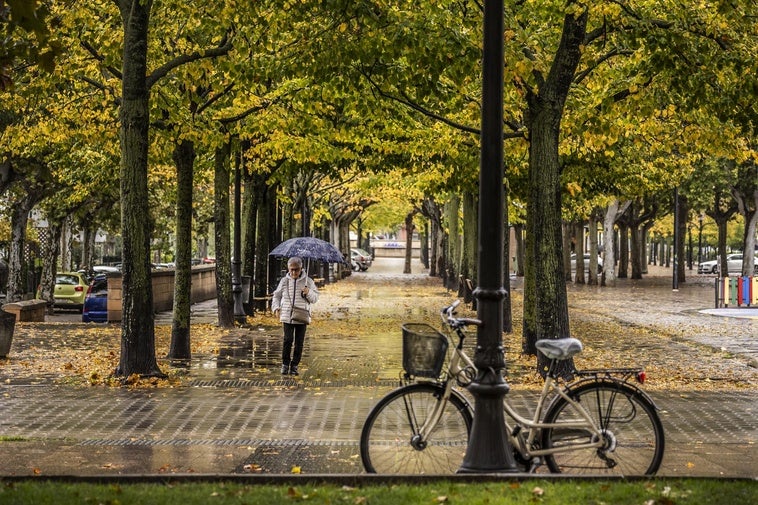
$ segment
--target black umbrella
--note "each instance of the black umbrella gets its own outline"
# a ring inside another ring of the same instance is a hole
[[[288,258],[297,256],[306,260],[311,260],[332,263],[346,263],[342,253],[335,246],[330,243],[320,239],[312,237],[294,237],[283,242],[274,248],[268,255],[278,258]]]

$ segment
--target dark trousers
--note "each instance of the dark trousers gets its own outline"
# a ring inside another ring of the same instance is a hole
[[[283,365],[297,366],[301,359],[306,331],[307,325],[303,324],[295,324],[283,323],[284,333],[282,360]],[[292,351],[294,341],[294,354]]]

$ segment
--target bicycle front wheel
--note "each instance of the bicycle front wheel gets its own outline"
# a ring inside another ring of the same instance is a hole
[[[457,393],[453,391],[438,421],[424,441],[419,438],[419,430],[441,404],[444,388],[440,385],[420,383],[402,387],[385,396],[371,411],[363,427],[360,443],[361,458],[366,471],[370,473],[393,474],[445,474],[457,472],[464,458],[472,422],[472,414],[466,401]]]
[[[580,448],[582,444],[595,443],[599,437],[586,427],[576,427],[583,420],[577,408],[561,397],[551,406],[545,417],[545,423],[574,423],[574,426],[557,426],[544,429],[542,435],[542,446],[546,449],[555,449],[559,451],[544,457],[549,470],[558,473],[594,474],[631,476],[656,474],[662,461],[664,450],[664,431],[655,407],[647,397],[639,391],[621,382],[611,381],[597,381],[581,385],[569,392],[569,396],[579,404],[590,416],[602,434],[602,445],[598,448]]]

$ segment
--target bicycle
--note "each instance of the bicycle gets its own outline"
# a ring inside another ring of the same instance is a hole
[[[575,371],[569,381],[564,380],[556,374],[559,362],[577,355],[582,349],[581,341],[573,338],[539,340],[535,346],[551,361],[541,392],[530,418],[520,415],[505,395],[505,427],[519,472],[538,472],[544,463],[550,472],[620,475],[653,475],[660,468],[664,452],[664,431],[654,402],[632,379],[644,384],[645,374],[641,368],[623,368]],[[463,461],[473,421],[473,410],[465,396],[453,386],[465,387],[473,380],[477,372],[473,362],[464,351],[465,327],[482,325],[478,319],[455,317],[456,302],[440,311],[446,330],[444,334],[424,323],[407,323],[403,325],[403,374],[400,387],[381,399],[369,413],[361,433],[360,452],[364,468],[368,473],[399,474],[441,474],[457,472]]]

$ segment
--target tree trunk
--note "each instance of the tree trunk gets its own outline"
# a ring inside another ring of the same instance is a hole
[[[623,214],[631,203],[629,200],[622,203],[615,199],[609,205],[606,210],[603,223],[603,272],[601,281],[601,285],[616,286],[616,277],[615,273],[616,261],[616,251],[617,249],[614,238],[614,224],[620,215]]]
[[[630,245],[632,274],[630,279],[642,279],[641,250],[642,241],[641,238],[641,232],[639,226],[636,221],[633,221],[630,227],[630,234],[631,240]]]
[[[422,207],[424,215],[430,223],[430,233],[429,276],[434,277],[438,276],[440,272],[438,262],[442,254],[441,244],[442,244],[441,211],[435,200],[430,197],[424,200]]]
[[[567,96],[581,56],[581,49],[586,31],[587,11],[564,16],[564,27],[560,43],[548,76],[540,85],[536,93],[531,89],[527,90],[528,111],[525,118],[529,134],[529,164],[527,214],[526,265],[524,287],[523,350],[529,354],[538,354],[535,345],[536,341],[543,338],[559,338],[570,337],[567,294],[562,261],[560,168],[558,151],[561,120]],[[537,370],[544,374],[549,360],[540,353],[537,362]],[[561,372],[569,373],[574,367],[572,359],[561,362]]]
[[[640,240],[641,270],[643,275],[648,273],[648,241],[649,231],[651,227],[656,223],[652,218],[651,219],[641,224],[640,235]]]
[[[570,259],[571,255],[574,250],[573,244],[574,234],[574,230],[572,225],[564,221],[562,224],[562,235],[563,249],[562,260],[564,267],[565,282],[569,282],[573,280],[571,274],[571,266]]]
[[[258,224],[255,231],[255,273],[254,282],[255,286],[254,293],[256,298],[264,299],[273,291],[272,287],[276,281],[276,274],[279,270],[279,260],[269,258],[268,253],[280,240],[276,240],[272,245],[271,240],[275,236],[271,234],[275,228],[275,221],[272,211],[276,209],[270,202],[270,194],[275,193],[274,189],[267,186],[262,178],[254,176],[255,180],[253,187],[255,192],[256,212]],[[248,219],[254,219],[253,214]],[[274,279],[268,279],[271,275]]]
[[[267,293],[272,293],[276,289],[279,278],[280,266],[278,262],[271,261],[268,256],[268,252],[275,246],[274,239],[282,236],[282,217],[276,195],[276,188],[266,185],[263,199],[260,206],[266,208],[266,220],[259,219],[258,230],[259,228],[259,238],[256,242],[256,254],[257,258],[263,258],[262,261],[267,264],[268,272],[268,289]]]
[[[191,259],[192,225],[193,184],[194,162],[196,155],[193,141],[182,140],[175,147],[173,154],[177,177],[176,228],[176,252],[172,331],[169,351],[167,357],[172,360],[191,360]]]
[[[244,189],[244,219],[245,223],[243,247],[243,275],[251,277],[249,302],[245,307],[247,315],[254,315],[256,310],[266,310],[265,298],[270,291],[270,286],[273,281],[269,280],[269,262],[268,254],[274,234],[270,229],[274,224],[269,225],[272,206],[268,202],[269,189],[266,183],[267,174],[244,170],[245,178]]]
[[[736,184],[732,185],[730,189],[732,195],[737,204],[737,209],[744,219],[743,246],[744,251],[741,272],[742,276],[754,276],[758,270],[758,266],[754,265],[755,242],[756,228],[758,224],[758,165],[754,161],[738,166],[738,176]]]
[[[472,291],[471,287],[475,287],[478,276],[477,270],[478,230],[478,197],[471,192],[467,191],[463,193],[463,248],[461,260],[460,273],[464,280],[469,280],[471,284],[466,283],[464,287],[464,301],[470,304],[473,300]]]
[[[91,272],[92,270],[95,238],[97,230],[93,228],[92,216],[86,214],[80,223],[82,232],[82,260],[79,268]]]
[[[417,211],[413,211],[406,215],[405,219],[406,241],[404,268],[403,273],[406,274],[412,274],[412,269],[411,263],[412,257],[412,241],[414,229],[414,224],[413,219]]]
[[[425,269],[429,269],[429,228],[430,228],[428,220],[424,220],[424,228],[423,233],[420,233],[420,261]]]
[[[26,230],[29,213],[33,207],[37,199],[33,192],[27,192],[24,196],[19,199],[15,200],[12,210],[11,219],[11,240],[8,267],[8,285],[6,293],[6,302],[15,302],[24,299],[26,292],[26,283],[24,253],[26,241]]]
[[[525,231],[525,224],[515,224],[514,228],[516,243],[515,273],[519,277],[524,277],[525,249],[524,235]]]
[[[55,281],[57,260],[59,256],[61,228],[60,222],[54,220],[48,215],[48,221],[49,225],[43,246],[42,259],[42,270],[40,282],[41,292],[41,298],[48,302],[48,311],[52,313],[53,301],[53,292]]]
[[[216,251],[216,279],[218,314],[218,325],[225,328],[234,327],[234,303],[231,280],[231,246],[230,223],[230,205],[229,200],[230,180],[229,159],[231,152],[231,147],[229,143],[225,143],[215,151],[214,192],[214,231]]]
[[[588,285],[599,285],[598,278],[598,224],[594,210],[590,216],[588,222],[589,257],[590,256],[589,262]]]
[[[440,231],[438,223],[431,221],[430,224],[430,246],[429,269],[429,276],[434,277],[438,276],[438,261],[439,257]]]
[[[619,224],[619,257],[618,278],[628,278],[629,262],[629,227],[625,224]]]
[[[61,226],[61,231],[59,248],[60,254],[60,271],[68,271],[72,270],[71,245],[71,219],[69,217],[62,219]]]
[[[678,281],[682,283],[686,282],[686,264],[685,245],[687,225],[687,217],[689,213],[689,205],[687,197],[681,191],[677,191],[677,195],[679,202],[678,206],[679,212],[678,222],[677,241],[675,245],[677,252],[677,263],[675,267],[677,270]]]
[[[149,20],[152,0],[119,1],[124,27],[124,43],[122,81],[122,99],[120,109],[121,172],[120,183],[123,251],[122,286],[121,358],[115,375],[126,377],[136,373],[142,376],[162,376],[155,357],[155,345],[152,286],[150,264],[150,249],[151,229],[149,215],[148,183],[147,179],[149,132],[149,92],[146,81]]]
[[[449,289],[457,289],[458,283],[457,279],[459,272],[461,252],[461,247],[459,223],[460,197],[456,194],[451,194],[450,198],[445,207],[445,220],[448,226],[448,244],[446,257],[445,274],[445,286]]]
[[[586,279],[584,263],[584,226],[582,222],[574,222],[575,248],[575,284],[586,284]]]
[[[508,202],[509,202],[509,189],[506,184],[504,191],[504,201],[503,212],[504,210],[503,221],[504,225],[503,230],[503,287],[506,293],[506,296],[503,303],[503,324],[502,331],[506,333],[513,333],[513,318],[511,292],[510,277],[510,238]]]

